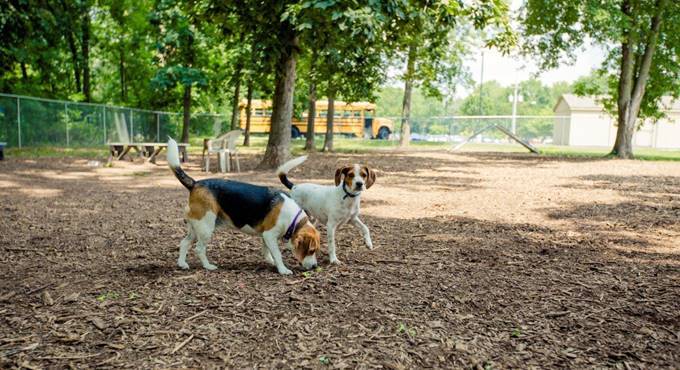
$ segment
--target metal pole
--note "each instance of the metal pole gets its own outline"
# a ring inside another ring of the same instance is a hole
[[[518,84],[516,81],[514,88],[513,96],[512,117],[512,122],[511,131],[515,136],[516,132],[516,114],[517,110],[518,94]]]
[[[483,98],[484,66],[484,53],[482,50],[481,57],[481,61],[480,82],[479,103],[479,115],[482,116],[483,114],[482,109],[483,111]],[[460,148],[466,142],[464,142],[460,144],[462,145],[457,146],[455,150]],[[480,134],[486,129],[481,130],[483,131],[479,131],[479,135]],[[481,125],[482,121],[481,117],[479,122]],[[473,138],[475,137],[471,137],[471,139]]]
[[[130,109],[129,111],[130,113],[131,131],[130,138],[130,142],[133,143],[135,142],[134,137],[134,124],[133,113]]]
[[[21,98],[17,97],[17,117],[18,137],[18,147],[21,148],[22,146],[21,127],[21,118],[20,103],[20,99]]]
[[[480,82],[479,103],[479,116],[483,115],[482,109],[483,93],[484,63],[484,53],[482,50],[481,57],[481,63]]]
[[[156,142],[160,142],[160,114],[158,113],[156,113],[157,132],[157,135]]]
[[[64,103],[65,114],[66,126],[66,146],[69,147],[69,123],[68,112],[67,103]]]
[[[107,142],[107,134],[106,119],[106,115],[105,106],[102,106],[102,117],[104,132],[104,144],[108,143]]]

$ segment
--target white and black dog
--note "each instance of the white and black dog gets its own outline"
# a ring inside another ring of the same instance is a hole
[[[264,243],[261,251],[266,261],[277,268],[278,273],[286,275],[293,273],[284,265],[277,241],[283,238],[305,270],[317,266],[316,254],[320,248],[319,233],[311,223],[303,210],[287,195],[280,190],[239,182],[220,179],[207,179],[196,181],[185,173],[180,164],[177,143],[169,138],[167,152],[168,164],[177,178],[189,191],[189,202],[186,209],[187,235],[181,242],[178,263],[179,267],[187,270],[186,256],[189,248],[193,242],[197,241],[196,252],[204,268],[210,270],[218,268],[209,262],[206,253],[207,244],[211,237],[216,226],[225,225],[249,234],[262,236]]]
[[[324,186],[310,183],[294,184],[287,178],[288,172],[305,161],[308,156],[301,156],[285,163],[278,168],[277,175],[284,186],[291,190],[291,196],[308,214],[326,225],[327,229],[329,261],[335,264],[340,262],[336,255],[335,233],[338,227],[349,222],[358,228],[368,248],[373,249],[369,229],[359,218],[361,193],[372,186],[376,179],[376,173],[367,167],[356,164],[339,168],[335,172],[335,186]]]

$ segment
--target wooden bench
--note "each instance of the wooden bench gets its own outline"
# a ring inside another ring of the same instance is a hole
[[[156,157],[161,153],[163,149],[167,147],[167,143],[154,143],[150,142],[146,143],[126,143],[115,142],[111,143],[108,143],[110,152],[109,163],[113,160],[114,156],[118,160],[122,160],[129,155],[131,150],[134,149],[137,153],[137,157],[147,157],[146,161],[152,163],[156,164]],[[188,159],[187,149],[190,145],[187,143],[178,143],[178,147],[180,155],[181,162],[186,162]],[[134,160],[131,156],[129,160]]]
[[[4,160],[4,148],[6,145],[6,143],[4,142],[0,142],[0,160]]]

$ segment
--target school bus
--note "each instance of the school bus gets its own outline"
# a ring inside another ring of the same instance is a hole
[[[393,130],[393,122],[388,119],[374,117],[375,113],[375,104],[364,102],[347,103],[340,101],[334,101],[334,124],[333,131],[337,134],[344,134],[356,137],[365,138],[388,139]],[[271,101],[253,99],[251,109],[251,133],[266,133],[270,131],[272,108]],[[318,100],[316,104],[316,116],[314,130],[316,134],[325,134],[328,106],[328,100]],[[294,139],[305,134],[307,130],[307,122],[308,110],[302,114],[302,119],[292,118],[291,134]],[[241,129],[245,129],[246,123],[246,112],[247,100],[242,100],[239,105],[240,116],[239,120]]]

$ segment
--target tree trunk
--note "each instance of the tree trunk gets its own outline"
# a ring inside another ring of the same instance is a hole
[[[315,131],[316,109],[316,69],[317,57],[318,55],[316,49],[313,48],[310,63],[309,79],[310,83],[308,100],[309,100],[307,121],[306,140],[304,150],[309,151],[315,151]]]
[[[636,59],[634,47],[638,42],[634,34],[629,31],[622,44],[621,70],[618,87],[617,118],[618,125],[616,139],[611,154],[624,159],[633,158],[633,136],[635,129],[650,72],[652,60],[654,55],[663,17],[662,17],[667,0],[656,0],[656,12],[652,20],[651,27],[645,45],[644,54],[638,54]],[[622,12],[631,17],[631,3],[626,0],[621,4]]]
[[[191,98],[191,85],[184,85],[183,104],[183,127],[182,132],[181,143],[188,143],[189,139],[190,118]]]
[[[284,43],[286,46],[278,61],[275,81],[275,90],[273,100],[271,127],[266,150],[263,159],[258,167],[262,169],[269,168],[275,168],[284,163],[288,157],[290,152],[291,132],[291,123],[293,111],[293,103],[296,72],[296,65],[298,49],[298,39],[290,25],[282,25],[287,28],[283,33]]]
[[[402,123],[400,137],[400,147],[407,147],[410,143],[410,121],[411,101],[414,75],[416,54],[417,50],[415,45],[411,45],[409,48],[406,73],[405,76],[405,86],[402,109]]]
[[[83,79],[83,91],[85,98],[86,103],[91,101],[90,77],[89,56],[90,50],[89,46],[90,40],[90,26],[89,9],[86,5],[83,10],[82,29],[82,57]]]
[[[235,130],[239,129],[239,124],[240,112],[239,108],[240,98],[240,93],[241,77],[242,65],[238,64],[232,80],[233,82],[235,79],[235,86],[233,98],[232,103],[231,130]]]
[[[328,100],[327,119],[327,123],[325,139],[324,144],[322,151],[325,152],[333,152],[333,142],[334,120],[334,102],[335,96],[334,98],[335,92],[330,90]]]
[[[123,47],[121,46],[119,50],[119,65],[120,85],[121,101],[126,102],[128,97],[127,90],[127,80],[125,62],[125,52]]]
[[[81,92],[81,71],[79,63],[79,55],[75,41],[74,37],[73,32],[68,32],[68,42],[71,55],[72,59],[75,82],[76,92]]]
[[[22,61],[20,64],[22,76],[23,81],[25,82],[28,80],[27,69],[25,62]]]
[[[244,136],[244,146],[250,146],[250,136],[251,124],[252,104],[253,86],[254,82],[253,81],[253,77],[251,76],[248,82],[247,89],[247,94],[246,117],[246,124]]]
[[[316,83],[313,79],[310,81],[309,92],[309,101],[307,123],[307,127],[305,147],[304,149],[307,151],[315,151],[315,142],[314,137],[315,133],[316,99]]]

